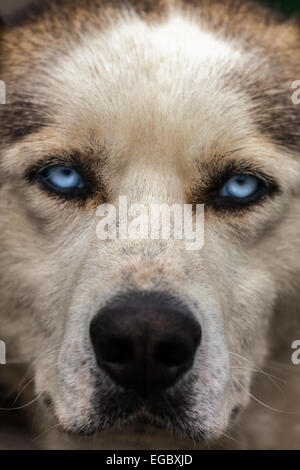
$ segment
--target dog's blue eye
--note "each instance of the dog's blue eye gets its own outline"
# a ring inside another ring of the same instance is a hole
[[[232,177],[225,183],[220,192],[220,197],[225,197],[239,199],[245,199],[255,195],[258,191],[260,187],[260,180],[256,177],[252,175],[237,175]]]
[[[41,181],[50,187],[59,191],[64,192],[68,192],[74,190],[79,190],[84,188],[84,183],[82,178],[80,174],[74,169],[70,167],[60,166],[54,166],[46,169],[42,171],[41,177]]]

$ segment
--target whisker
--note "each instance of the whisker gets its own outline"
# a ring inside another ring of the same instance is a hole
[[[39,359],[43,358],[48,355],[53,354],[59,351],[62,344],[62,342],[55,345],[53,346],[44,352],[39,358]],[[25,384],[17,394],[16,398],[14,399],[13,404],[15,404],[18,400],[20,396],[29,385],[34,382],[35,379],[33,378],[26,383]],[[30,369],[31,366],[28,367],[27,374]],[[24,378],[25,380],[26,376],[26,374]]]
[[[59,423],[56,424],[52,426],[48,429],[39,434],[31,440],[33,441],[31,442],[35,442],[50,432],[58,427],[59,427]]]
[[[222,431],[221,434],[222,435],[238,444],[240,441],[239,441],[235,438],[228,434]]]
[[[281,387],[277,382],[275,379],[279,380],[278,378],[260,369],[253,368],[249,367],[243,367],[233,366],[235,367],[230,367],[231,370],[247,370],[253,372],[260,373],[267,377],[276,387],[281,393],[283,393],[283,389]],[[283,381],[280,382],[284,383]]]
[[[12,408],[0,408],[0,411],[15,411],[23,409],[31,405],[37,401],[44,393],[45,392],[41,392],[39,395],[29,402],[21,406]]]
[[[272,407],[263,402],[253,395],[249,390],[241,384],[239,380],[233,377],[231,378],[245,391],[246,391],[249,396],[258,403],[263,406],[272,411],[280,413],[285,413],[284,410],[280,410]]]
[[[21,395],[29,385],[33,383],[35,379],[33,378],[27,382],[21,389],[18,393],[16,397],[13,402],[13,406],[16,403]]]
[[[265,375],[269,378],[270,381],[276,385],[279,390],[282,391],[279,384],[275,381],[280,382],[285,385],[285,381],[284,381],[278,377],[271,374],[270,374],[255,364],[254,362],[247,358],[241,355],[229,351],[229,355],[230,354],[234,356],[238,359],[244,360],[253,366],[256,372],[259,372]]]

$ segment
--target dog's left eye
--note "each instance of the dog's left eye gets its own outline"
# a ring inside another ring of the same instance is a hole
[[[63,166],[53,166],[45,169],[40,172],[39,177],[40,181],[48,188],[60,193],[69,194],[76,191],[84,189],[84,184],[83,179],[79,172],[71,167]]]
[[[261,189],[265,186],[263,182],[258,178],[252,175],[243,174],[245,175],[236,175],[232,177],[224,184],[219,193],[219,196],[223,198],[228,198],[242,200],[246,200],[254,197],[259,194]]]

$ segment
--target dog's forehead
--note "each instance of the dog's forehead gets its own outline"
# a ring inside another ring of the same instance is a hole
[[[13,143],[31,134],[37,135],[46,128],[55,135],[55,141],[64,148],[97,145],[113,147],[115,152],[129,155],[155,153],[162,155],[198,155],[203,149],[224,152],[246,145],[261,132],[288,148],[298,148],[299,132],[297,125],[299,110],[291,102],[290,86],[294,78],[290,76],[292,57],[284,59],[284,48],[276,54],[264,46],[260,47],[253,19],[237,14],[247,31],[247,42],[239,26],[238,34],[224,26],[212,27],[213,21],[202,17],[201,8],[198,12],[176,8],[160,13],[152,21],[135,11],[118,6],[111,16],[108,12],[98,21],[94,11],[91,19],[80,11],[79,17],[71,23],[70,36],[63,36],[59,16],[24,30],[24,55],[20,56],[14,39],[10,38],[15,46],[8,45],[9,54],[15,61],[19,58],[20,65],[9,65],[8,72],[19,74],[15,86],[9,86],[5,120],[0,133]],[[257,21],[261,31],[267,31],[266,25],[262,30],[261,22]],[[281,29],[281,39],[289,36]],[[52,36],[56,33],[65,37],[58,39]],[[237,20],[233,18],[232,25],[236,29]],[[226,24],[232,24],[227,16]],[[17,33],[23,36],[23,28]]]
[[[159,24],[148,24],[134,14],[126,15],[104,32],[93,31],[83,37],[81,43],[75,45],[52,65],[42,87],[55,111],[55,126],[63,135],[86,144],[93,139],[127,153],[152,153],[156,150],[165,155],[175,153],[179,148],[182,154],[191,154],[220,140],[234,136],[237,141],[250,131],[252,125],[247,110],[247,96],[239,91],[233,81],[245,60],[244,55],[234,43],[217,37],[213,33],[201,28],[198,23],[175,13]]]

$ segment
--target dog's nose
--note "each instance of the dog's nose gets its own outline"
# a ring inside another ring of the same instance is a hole
[[[127,389],[133,389],[139,394],[144,396],[172,386],[192,366],[195,354],[201,339],[201,329],[199,324],[188,309],[180,304],[177,299],[162,293],[146,292],[120,296],[112,301],[95,316],[90,325],[90,334],[98,366],[106,371],[114,381]]]

